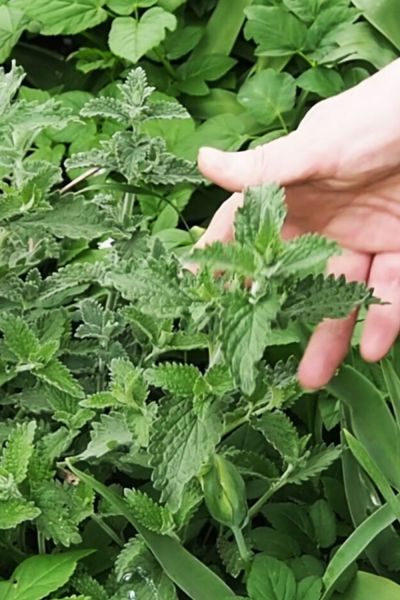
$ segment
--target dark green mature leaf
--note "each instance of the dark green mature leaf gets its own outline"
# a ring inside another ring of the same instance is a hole
[[[188,396],[193,397],[194,389],[197,382],[201,376],[200,371],[193,365],[189,365],[174,363],[162,363],[162,364],[146,371],[145,375],[148,382],[156,387],[160,387],[166,391],[177,396]]]
[[[221,320],[221,338],[224,355],[231,368],[232,374],[244,393],[251,395],[255,389],[256,381],[255,365],[261,359],[268,340],[268,335],[271,328],[271,323],[275,318],[279,308],[276,298],[265,298],[256,303],[251,303],[244,296],[238,295],[230,298]]]
[[[64,364],[57,360],[53,360],[44,366],[35,370],[35,374],[39,379],[63,392],[65,392],[76,398],[83,398],[84,392],[79,384]]]
[[[177,511],[181,503],[185,485],[194,477],[198,475],[202,466],[206,463],[219,441],[223,431],[222,416],[218,403],[206,405],[200,415],[193,409],[190,400],[178,404],[171,400],[164,400],[161,406],[158,417],[154,426],[150,447],[151,464],[154,468],[152,477],[155,487],[161,491],[161,497],[168,505],[173,512]]]
[[[284,563],[272,557],[259,555],[254,561],[249,576],[247,584],[247,589],[251,600],[296,600],[296,582],[293,574],[289,567]]]
[[[13,476],[14,481],[18,484],[24,481],[27,473],[29,463],[33,450],[33,443],[36,427],[36,422],[32,421],[19,424],[17,423],[9,435],[1,454],[0,463],[0,468]]]
[[[104,21],[107,17],[106,11],[102,8],[105,4],[106,0],[77,0],[72,3],[61,0],[35,0],[35,3],[28,0],[17,0],[16,5],[24,10],[25,14],[31,19],[38,22],[40,26],[41,33],[45,35],[75,34],[90,28],[94,27]]]
[[[0,500],[0,529],[9,529],[16,528],[17,526],[25,521],[29,521],[34,519],[40,515],[40,510],[35,506],[33,502],[27,500],[21,496],[14,496],[16,497],[11,497],[5,500]]]
[[[258,45],[256,51],[258,55],[265,56],[283,56],[290,55],[303,50],[306,43],[307,28],[301,21],[282,7],[252,6],[245,10],[248,21],[245,27],[245,35],[247,39],[254,39]]]
[[[370,303],[374,301],[371,291],[366,288],[364,284],[356,283],[346,283],[344,276],[337,278],[330,276],[326,278],[322,275],[310,276],[298,282],[284,304],[282,310],[291,319],[300,318],[314,325],[324,318],[343,318],[349,315],[352,310],[364,303]]]
[[[168,508],[161,506],[144,493],[138,490],[125,490],[125,497],[132,514],[136,520],[149,530],[157,533],[164,534],[170,532],[174,526],[173,518]]]
[[[91,554],[92,550],[83,549],[64,553],[49,555],[33,556],[28,558],[17,566],[12,575],[12,580],[14,583],[14,592],[17,591],[16,600],[41,600],[64,585],[69,579],[73,573],[79,560]]]
[[[264,435],[267,440],[281,455],[288,463],[295,462],[299,455],[300,440],[296,429],[290,419],[282,412],[277,411],[275,412],[267,413],[252,422],[253,426]]]
[[[258,73],[251,78],[247,80],[238,93],[238,101],[244,107],[261,123],[266,127],[278,119],[282,122],[283,118],[282,115],[288,112],[294,107],[296,94],[296,81],[290,74],[286,73],[277,72],[272,69],[267,69]]]

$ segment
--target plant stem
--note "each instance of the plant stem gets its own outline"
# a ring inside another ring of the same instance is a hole
[[[231,527],[232,531],[234,535],[240,556],[246,567],[249,563],[251,558],[251,554],[248,548],[241,529],[238,527]]]
[[[249,510],[249,519],[253,518],[275,493],[284,486],[287,482],[293,470],[293,465],[289,465],[286,470],[283,474],[280,479],[273,484],[271,486],[259,499]]]
[[[38,530],[37,531],[37,538],[38,552],[41,556],[42,555],[46,554],[46,546],[45,539],[43,533]]]
[[[92,520],[119,546],[122,547],[124,544],[124,542],[110,526],[104,521],[102,517],[101,517],[95,513],[91,515]]]

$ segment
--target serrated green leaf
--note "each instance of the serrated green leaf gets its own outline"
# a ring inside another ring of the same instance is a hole
[[[195,249],[190,256],[189,261],[201,265],[206,265],[216,269],[231,271],[242,274],[246,276],[250,276],[254,275],[255,269],[255,262],[253,254],[250,249],[233,243],[229,244],[223,244],[218,241],[201,249]]]
[[[14,428],[10,433],[1,454],[0,463],[0,468],[4,469],[7,473],[12,474],[14,479],[17,484],[23,482],[27,474],[28,466],[33,450],[33,443],[36,427],[36,421],[31,421],[26,423],[16,424]]]
[[[238,243],[249,247],[252,251],[257,250],[263,257],[269,249],[275,250],[275,248],[280,242],[280,234],[283,223],[286,216],[285,197],[283,190],[275,185],[265,185],[246,189],[244,205],[237,210],[235,218],[235,236]]]
[[[160,388],[172,394],[179,396],[192,396],[197,382],[201,377],[199,369],[193,365],[174,363],[163,363],[155,367],[147,370],[145,374],[146,380],[152,385]]]
[[[67,393],[76,398],[84,398],[84,393],[81,387],[71,373],[64,364],[57,360],[53,360],[43,367],[35,370],[35,374],[39,379],[63,392]]]
[[[345,318],[355,308],[363,304],[369,304],[374,302],[371,291],[366,288],[364,284],[353,282],[347,283],[344,276],[337,278],[330,276],[326,277],[319,275],[315,277],[311,275],[297,283],[282,308],[283,313],[292,320],[300,318],[309,323],[316,324],[325,318]]]
[[[0,529],[12,529],[16,527],[21,523],[25,521],[31,521],[40,515],[40,510],[35,506],[33,502],[26,500],[23,496],[13,497],[6,500],[0,500]]]
[[[11,314],[6,314],[0,318],[0,328],[4,335],[4,341],[9,350],[15,355],[17,359],[23,362],[29,362],[31,357],[36,355],[40,348],[39,341],[32,330],[22,318]]]
[[[147,529],[154,532],[164,534],[170,532],[173,528],[174,524],[172,515],[168,509],[158,504],[147,495],[139,490],[128,490],[126,489],[124,493],[129,507],[135,519],[143,525]]]
[[[319,445],[315,446],[303,457],[301,462],[297,464],[289,479],[289,483],[301,483],[318,476],[327,469],[341,456],[342,450],[341,446],[332,446]]]
[[[326,263],[329,258],[339,252],[338,248],[335,242],[314,234],[306,234],[285,243],[283,250],[278,261],[278,272],[279,276],[292,276],[290,275],[302,276],[323,271]]]
[[[153,478],[154,486],[161,491],[161,498],[174,513],[180,506],[185,485],[194,477],[198,475],[202,466],[209,458],[222,434],[222,417],[217,403],[205,407],[201,415],[195,412],[190,401],[177,404],[173,401],[165,400],[162,405],[154,427],[149,450],[151,463],[153,467]]]
[[[126,419],[123,414],[116,412],[107,415],[101,415],[99,422],[92,422],[91,440],[86,449],[79,456],[79,460],[86,460],[93,457],[98,458],[121,446],[130,446],[134,440],[131,432],[127,424]]]
[[[252,422],[253,427],[262,433],[266,439],[281,455],[288,463],[296,462],[299,456],[300,440],[296,428],[285,413],[278,411],[267,413]]]
[[[238,295],[231,298],[222,315],[221,322],[221,340],[225,358],[231,368],[232,374],[244,393],[251,395],[254,391],[256,383],[255,365],[262,357],[264,350],[267,345],[268,336],[271,326],[271,322],[277,314],[279,307],[277,300],[273,297],[262,299],[256,304],[249,303],[247,298]]]

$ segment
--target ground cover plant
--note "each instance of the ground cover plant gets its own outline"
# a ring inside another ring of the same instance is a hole
[[[393,26],[394,2],[373,3],[368,1],[292,0],[263,1],[83,0],[76,2],[11,0],[0,5],[0,147],[0,600],[170,600],[190,598],[194,600],[362,600],[399,598],[399,426],[399,355],[397,347],[381,365],[367,366],[357,355],[357,338],[346,363],[327,389],[312,395],[298,387],[296,367],[310,330],[325,317],[341,317],[380,300],[363,286],[324,276],[325,261],[339,250],[332,242],[310,234],[286,243],[279,236],[285,215],[284,191],[275,185],[250,188],[235,221],[235,242],[191,251],[205,224],[224,195],[203,181],[193,162],[199,147],[205,143],[228,149],[252,146],[292,131],[313,102],[349,87],[399,55],[400,35]],[[187,261],[197,265],[196,275],[186,268]]]

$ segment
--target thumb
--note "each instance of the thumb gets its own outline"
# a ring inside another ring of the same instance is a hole
[[[253,149],[240,152],[225,152],[213,148],[205,147],[200,149],[198,160],[199,169],[207,178],[224,188],[233,191],[240,191],[249,186],[270,182],[277,183],[281,185],[288,185],[305,181],[313,177],[317,173],[316,162],[317,157],[304,138],[299,132],[294,132],[286,136],[275,140],[265,145],[259,146]]]

